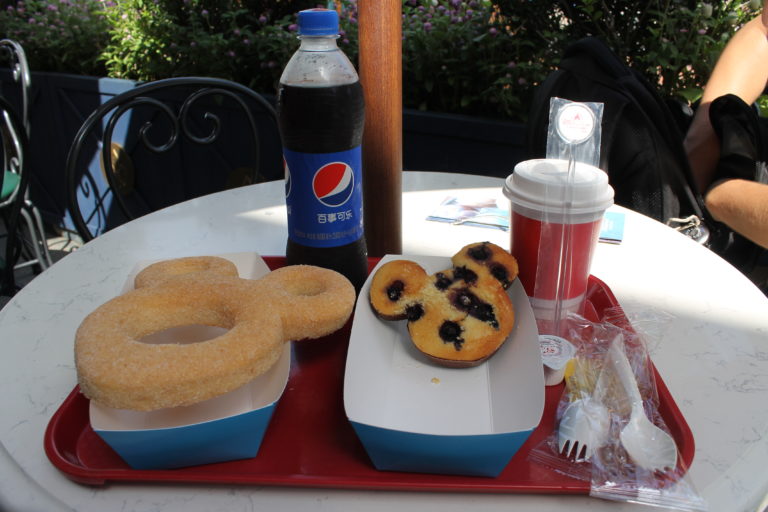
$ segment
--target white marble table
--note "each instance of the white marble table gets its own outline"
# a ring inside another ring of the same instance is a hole
[[[76,382],[73,360],[73,335],[83,316],[118,292],[135,261],[198,254],[256,251],[264,255],[284,254],[286,235],[282,182],[274,182],[209,196],[166,209],[111,231],[61,260],[29,284],[0,313],[0,443],[0,511],[53,511],[160,510],[164,511],[309,510],[390,511],[394,509],[434,511],[497,510],[553,511],[570,510],[635,510],[644,508],[577,496],[499,495],[251,487],[111,484],[101,488],[75,484],[53,467],[43,452],[43,435],[49,420]],[[689,476],[714,511],[756,511],[765,498],[768,482],[768,301],[746,278],[712,253],[655,221],[627,211],[625,239],[621,245],[600,244],[593,265],[593,273],[609,285],[630,317],[648,318],[649,314],[665,319],[651,346],[653,360],[696,436],[696,454]],[[448,194],[447,189],[483,189],[477,193],[502,197],[500,180],[464,175],[408,172],[404,176],[404,253],[450,255],[462,244],[487,239],[508,247],[507,232],[430,222],[423,219]]]

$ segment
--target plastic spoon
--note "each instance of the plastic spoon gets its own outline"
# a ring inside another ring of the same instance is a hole
[[[651,471],[662,470],[675,467],[677,462],[677,447],[671,436],[651,422],[647,416],[643,407],[643,401],[633,372],[623,347],[623,336],[619,335],[611,345],[610,354],[619,377],[631,403],[632,410],[629,421],[620,434],[622,444],[632,460],[639,466]]]

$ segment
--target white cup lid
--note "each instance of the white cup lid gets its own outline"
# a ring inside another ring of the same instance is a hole
[[[515,167],[513,174],[507,177],[504,188],[504,193],[513,203],[536,210],[563,213],[568,181],[568,160],[537,159],[519,162]],[[609,184],[607,173],[597,167],[577,162],[574,171],[571,195],[571,212],[577,214],[597,212],[603,211],[613,204],[614,190]]]

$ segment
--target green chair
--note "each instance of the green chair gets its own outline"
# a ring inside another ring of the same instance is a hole
[[[9,57],[14,81],[20,85],[22,94],[21,112],[16,111],[9,102],[4,100],[0,124],[2,128],[3,148],[2,168],[3,177],[0,192],[0,211],[6,223],[9,234],[19,237],[19,243],[12,266],[16,269],[36,265],[41,272],[53,264],[48,250],[44,227],[40,213],[29,197],[27,181],[24,176],[23,155],[26,143],[29,139],[30,129],[28,112],[31,77],[24,50],[20,44],[10,39],[2,39],[0,43],[0,57]],[[10,233],[10,218],[14,205],[19,205],[19,215],[24,225],[16,224],[17,233]],[[12,121],[12,116],[16,116],[18,121]],[[7,258],[4,265],[9,265]]]
[[[6,100],[0,95],[0,148],[2,152],[3,160],[9,170],[4,171],[0,177],[0,189],[3,195],[2,210],[5,225],[7,229],[5,255],[0,261],[0,295],[11,296],[15,294],[17,290],[15,279],[16,264],[21,254],[22,245],[19,235],[19,224],[24,208],[24,196],[28,182],[28,175],[24,171],[24,154],[27,144],[26,135],[20,120]]]

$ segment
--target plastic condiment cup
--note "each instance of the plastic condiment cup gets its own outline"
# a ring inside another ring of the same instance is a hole
[[[568,160],[537,159],[520,162],[505,182],[504,193],[511,203],[511,251],[519,263],[519,278],[529,296],[537,320],[555,320],[555,311],[561,311],[561,318],[570,311],[579,313],[583,304],[588,282],[591,261],[598,239],[604,212],[613,202],[614,192],[608,181],[608,175],[599,168],[581,163],[575,163],[569,191]],[[561,256],[565,262],[565,272],[560,273]],[[561,253],[563,245],[567,248],[567,252]],[[558,309],[556,300],[561,302]]]
[[[540,335],[539,339],[545,379],[545,385],[550,386],[557,385],[563,381],[567,364],[572,360],[576,353],[576,349],[570,342],[558,336],[550,335]]]

